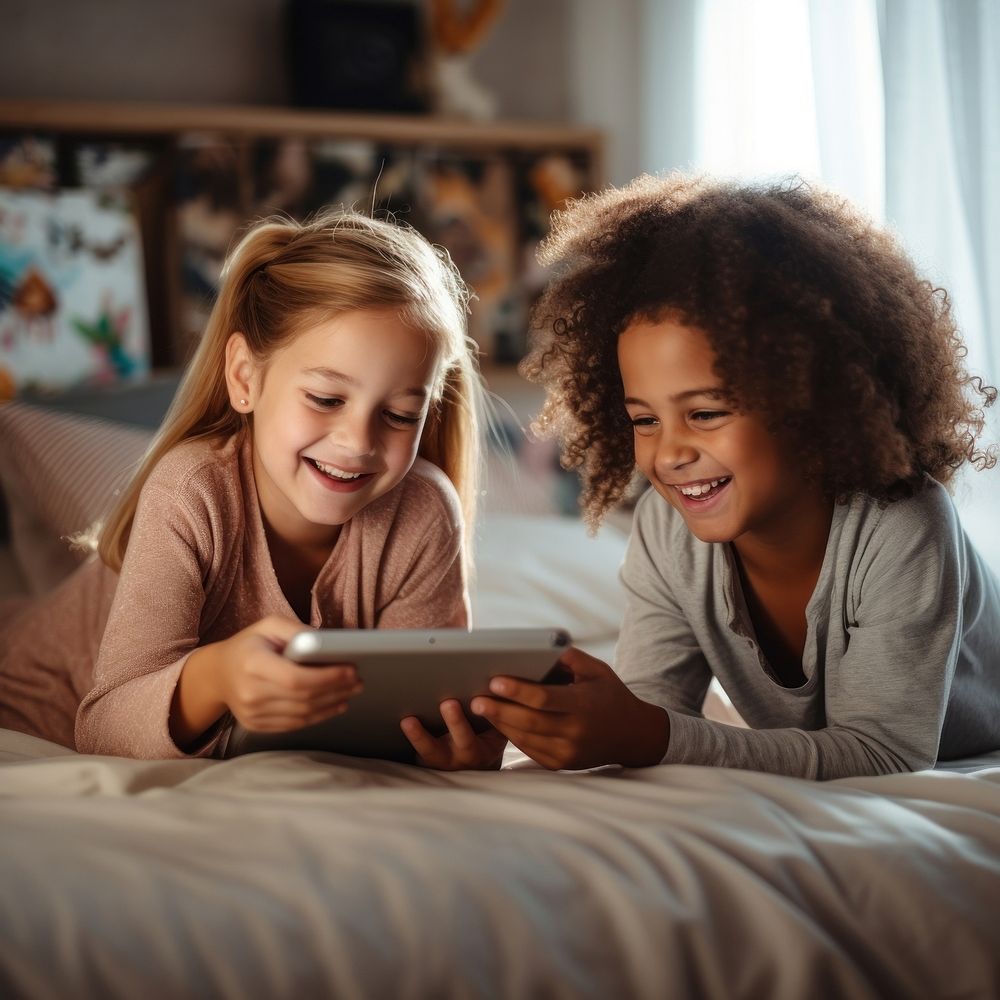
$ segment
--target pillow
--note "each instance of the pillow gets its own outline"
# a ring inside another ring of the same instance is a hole
[[[104,514],[116,490],[122,486],[148,446],[154,432],[96,418],[53,412],[40,407],[12,403],[0,407],[0,484],[6,499],[10,525],[11,547],[19,570],[30,592],[38,594],[50,589],[75,568],[86,554],[71,549],[66,537],[84,529]]]
[[[537,516],[487,513],[479,523],[475,546],[476,574],[472,591],[473,622],[476,627],[555,626],[567,628],[576,644],[589,651],[588,643],[615,641],[624,611],[624,594],[617,577],[628,540],[618,529],[605,525],[595,538],[588,535],[585,525],[577,518],[548,515]]]

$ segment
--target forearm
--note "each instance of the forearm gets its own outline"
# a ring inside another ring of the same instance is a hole
[[[179,748],[184,749],[196,744],[207,731],[227,710],[227,705],[221,694],[221,679],[223,661],[221,643],[213,643],[194,650],[188,657],[178,680],[171,705],[169,725],[171,735]]]
[[[876,740],[850,729],[833,727],[812,731],[794,728],[753,730],[670,712],[672,735],[663,763],[671,763],[738,768],[818,780],[897,773],[932,765],[933,761],[907,760]]]
[[[212,752],[212,745],[201,745],[195,750],[183,750],[171,728],[171,717],[181,674],[187,663],[188,655],[174,662],[161,665],[147,662],[147,671],[126,678],[102,668],[99,660],[95,685],[82,701],[77,715],[75,732],[76,748],[81,753],[105,754],[143,759],[170,759],[191,755],[206,756]],[[112,649],[106,658],[112,662],[121,660]]]

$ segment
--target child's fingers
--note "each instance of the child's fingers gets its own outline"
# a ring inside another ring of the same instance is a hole
[[[416,717],[410,716],[401,720],[400,728],[424,764],[430,767],[445,767],[450,761],[450,756],[442,746],[437,738],[431,735]]]
[[[261,683],[238,686],[234,692],[233,703],[247,710],[266,712],[273,710],[307,712],[322,711],[339,703],[344,703],[363,692],[365,686],[359,681],[352,685],[342,683],[338,681],[330,686],[304,689],[291,689],[284,684]]]
[[[476,746],[477,737],[459,701],[452,699],[441,702],[440,709],[441,715],[454,744],[454,748],[459,754],[471,756]]]
[[[498,730],[493,727],[481,733],[477,734],[477,739],[479,743],[485,745],[488,750],[488,755],[494,755],[497,759],[495,764],[499,767],[500,762],[499,758],[502,754],[508,742],[507,737]]]
[[[237,718],[247,729],[257,732],[291,732],[325,721],[347,711],[348,705],[345,701],[338,704],[302,712],[301,705],[288,705],[270,706],[265,710],[249,713],[237,713]]]
[[[560,739],[536,734],[497,724],[496,728],[504,738],[537,763],[550,770],[557,770],[567,766],[565,762],[573,751],[568,742]]]
[[[605,662],[584,652],[576,647],[572,647],[563,653],[560,659],[560,664],[571,672],[576,679],[594,679],[614,672],[612,668]]]
[[[309,629],[300,621],[293,618],[276,615],[269,615],[251,626],[247,630],[262,636],[278,648],[283,648],[293,636]]]
[[[401,719],[401,729],[418,755],[418,761],[422,766],[446,770],[469,768],[499,767],[501,756],[508,739],[502,734],[492,729],[482,734],[475,734],[459,702],[450,699],[441,704],[441,715],[448,729],[447,735],[439,737],[432,736],[414,716]]]
[[[347,710],[349,699],[362,691],[359,683],[354,688],[331,690],[309,695],[291,696],[284,690],[258,691],[242,700],[238,700],[230,707],[245,726],[249,718],[255,721],[267,720],[268,731],[277,731],[295,729],[315,724]]]
[[[360,684],[354,688],[345,691],[339,690],[327,692],[321,696],[310,698],[305,704],[307,712],[313,715],[317,713],[329,712],[341,706],[348,707],[351,699],[361,693],[362,688]]]
[[[550,737],[561,734],[566,725],[566,716],[562,713],[541,711],[512,702],[504,702],[484,696],[478,696],[472,700],[470,707],[473,713],[487,719],[498,729],[506,733],[509,728]]]
[[[577,703],[580,693],[570,685],[547,685],[505,676],[497,676],[491,679],[489,686],[490,693],[494,694],[511,702],[515,702],[538,711],[561,712],[571,711]]]
[[[552,744],[554,737],[547,734],[540,734],[531,730],[521,728],[511,723],[496,719],[493,723],[494,728],[508,740],[524,752],[528,753],[526,746],[541,748]]]
[[[357,668],[352,664],[341,664],[318,666],[306,666],[295,664],[279,656],[274,658],[275,662],[273,671],[269,671],[270,678],[279,689],[294,692],[308,693],[329,690],[349,690],[361,683],[358,679]]]

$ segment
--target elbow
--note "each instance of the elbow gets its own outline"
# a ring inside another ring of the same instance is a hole
[[[81,704],[76,717],[74,739],[77,752],[83,754],[112,754],[115,752],[106,746],[100,726],[95,724],[93,709],[85,702]]]
[[[74,738],[77,752],[83,754],[89,754],[107,756],[136,756],[122,749],[120,728],[110,724],[100,698],[91,697],[93,693],[86,697],[81,704],[76,717]]]
[[[101,752],[95,747],[94,729],[90,724],[89,697],[88,695],[80,705],[76,715],[74,729],[74,744],[77,752],[83,754],[92,754]]]
[[[865,745],[865,753],[872,766],[871,775],[886,775],[917,772],[933,768],[937,758],[920,749],[898,747],[894,749],[875,743]]]

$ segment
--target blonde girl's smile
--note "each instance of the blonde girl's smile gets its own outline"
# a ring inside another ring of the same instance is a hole
[[[345,470],[309,457],[305,455],[305,461],[311,465],[320,475],[320,482],[326,488],[336,492],[353,492],[364,487],[374,476],[374,472],[352,471]]]
[[[437,378],[438,358],[427,337],[404,323],[394,308],[350,311],[297,333],[289,343],[263,362],[250,358],[238,333],[234,335],[230,350],[230,377],[248,400],[252,416],[255,479],[262,511],[269,528],[290,543],[334,539],[340,527],[366,505],[395,487],[412,467]]]

